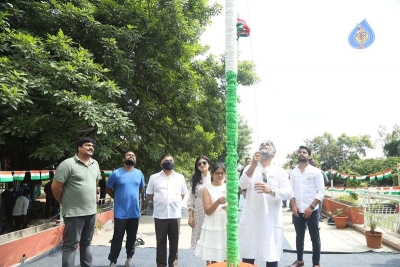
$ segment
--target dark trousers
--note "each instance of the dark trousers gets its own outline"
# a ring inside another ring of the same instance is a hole
[[[180,218],[174,219],[155,219],[155,228],[157,244],[157,248],[156,259],[157,267],[167,267],[167,238],[169,241],[169,247],[168,266],[173,267],[174,265],[177,266],[178,256],[178,248],[180,225]]]
[[[24,221],[24,219],[25,215],[21,215],[17,216],[13,216],[15,224],[15,229],[18,230],[24,229],[27,228],[27,223],[22,221]]]
[[[45,211],[45,217],[47,218],[49,216],[50,212],[50,206],[51,208],[51,215],[52,217],[56,215],[59,211],[59,205],[56,199],[54,198],[46,198]]]
[[[96,219],[96,214],[84,216],[76,217],[64,217],[65,228],[64,237],[63,251],[62,258],[62,267],[71,267],[75,266],[75,261],[76,251],[79,244],[80,247],[80,267],[88,267],[92,266],[92,253],[91,242],[93,237]]]
[[[14,223],[13,214],[12,216],[13,211],[13,207],[5,207],[5,212],[9,228],[15,227],[14,226],[15,224]]]
[[[266,262],[266,267],[278,267],[278,262]],[[248,263],[254,265],[254,263],[255,259],[249,259],[243,258],[242,261],[244,263]]]
[[[126,219],[122,219],[114,218],[114,231],[110,251],[108,258],[110,261],[116,263],[120,253],[125,232],[127,233],[126,242],[125,246],[126,250],[127,258],[132,258],[135,252],[135,246],[134,246],[136,239],[138,228],[139,218]]]
[[[313,253],[312,257],[313,265],[319,265],[320,260],[321,248],[321,244],[318,226],[319,223],[318,210],[315,210],[309,218],[304,218],[302,213],[299,214],[299,218],[293,215],[293,222],[295,227],[296,235],[296,239],[297,261],[303,261],[304,245],[304,241],[306,228],[306,224],[307,224],[312,244]]]
[[[100,206],[105,204],[105,202],[106,192],[100,192],[100,197],[99,195],[100,201],[99,199],[98,203]]]

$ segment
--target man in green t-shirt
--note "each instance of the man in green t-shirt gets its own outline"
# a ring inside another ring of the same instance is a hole
[[[97,161],[91,158],[93,154],[95,142],[92,138],[84,137],[77,142],[77,153],[76,155],[61,162],[56,171],[52,185],[53,194],[56,200],[62,205],[61,210],[65,225],[65,235],[63,247],[62,262],[62,267],[70,267],[74,266],[76,251],[79,244],[80,248],[80,265],[86,267],[92,266],[92,256],[91,243],[93,236],[95,225],[97,209],[97,204],[96,200],[97,194],[97,183],[100,178],[100,169]]]

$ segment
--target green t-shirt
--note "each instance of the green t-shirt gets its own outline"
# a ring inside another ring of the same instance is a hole
[[[58,166],[53,180],[63,183],[62,208],[62,216],[69,217],[76,217],[97,214],[96,191],[96,185],[101,176],[99,166],[97,161],[91,158],[87,167],[75,154],[75,156],[65,160]]]

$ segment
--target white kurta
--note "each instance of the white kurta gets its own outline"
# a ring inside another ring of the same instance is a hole
[[[240,187],[247,190],[246,201],[241,216],[239,224],[239,246],[241,258],[254,259],[259,259],[270,262],[279,261],[283,251],[283,237],[282,200],[287,200],[292,198],[292,191],[287,172],[283,169],[274,165],[269,166],[266,170],[267,174],[267,185],[275,190],[275,197],[264,193],[257,193],[254,188],[256,183],[263,182],[262,175],[262,167],[260,162],[254,171],[252,179],[245,174],[249,166],[247,166],[240,178]]]

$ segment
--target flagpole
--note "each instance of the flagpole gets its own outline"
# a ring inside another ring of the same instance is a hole
[[[228,204],[227,211],[227,266],[232,267],[239,266],[238,231],[238,212],[237,208],[238,200],[237,196],[238,186],[238,176],[237,167],[238,155],[237,151],[238,143],[238,127],[237,104],[237,31],[236,25],[237,23],[237,11],[236,0],[225,0],[225,55],[226,77],[226,146],[227,156],[226,160],[227,168],[227,200]]]

